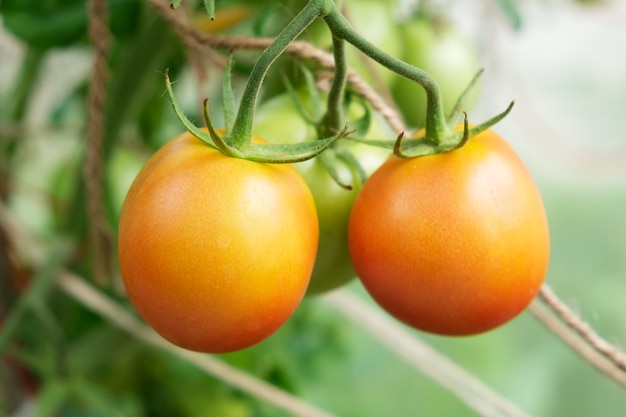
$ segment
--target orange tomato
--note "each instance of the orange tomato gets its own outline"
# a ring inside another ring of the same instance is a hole
[[[314,263],[319,234],[317,217],[312,196],[304,181],[295,169],[288,165],[265,164],[224,156],[188,133],[182,133],[156,152],[139,173],[130,189],[123,206],[119,226],[119,257],[121,273],[129,298],[145,321],[166,339],[177,345],[191,350],[216,353],[242,349],[259,342],[273,333],[288,319],[300,302],[306,290]]]
[[[409,159],[391,158],[368,179],[356,200],[352,210],[349,225],[349,242],[350,252],[357,274],[372,297],[393,316],[415,328],[442,335],[472,335],[492,329],[510,320],[527,307],[543,283],[549,263],[549,230],[542,199],[534,181],[520,159],[505,141],[492,131],[484,131],[460,148],[446,153]]]

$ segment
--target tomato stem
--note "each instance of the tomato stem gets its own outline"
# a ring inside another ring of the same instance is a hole
[[[195,136],[228,156],[269,163],[291,163],[316,157],[335,142],[349,134],[347,126],[341,129],[343,122],[343,102],[347,82],[348,68],[345,45],[349,43],[389,70],[417,83],[425,90],[427,98],[426,120],[424,134],[403,140],[403,134],[393,141],[364,141],[376,146],[392,148],[397,156],[406,158],[449,151],[465,144],[469,138],[499,121],[510,111],[512,103],[505,111],[489,120],[470,129],[466,114],[462,133],[455,128],[460,115],[464,98],[480,76],[479,71],[460,98],[448,121],[444,113],[441,90],[435,79],[425,71],[388,54],[368,41],[355,30],[341,13],[333,0],[309,0],[306,5],[287,25],[257,59],[250,73],[236,115],[233,114],[234,100],[230,84],[230,73],[223,78],[226,133],[222,138],[213,130],[206,108],[205,115],[209,134],[193,125],[176,104],[166,75],[167,91],[175,111],[187,129]],[[308,143],[292,145],[258,144],[252,142],[254,115],[257,100],[265,77],[270,67],[295,39],[312,23],[321,16],[332,33],[335,73],[327,101],[326,110],[318,126],[318,131],[322,139]],[[229,56],[227,71],[230,72],[231,60]]]
[[[243,92],[240,106],[234,123],[233,130],[227,139],[231,147],[243,150],[251,143],[255,105],[264,79],[272,63],[283,53],[290,43],[296,39],[312,22],[322,15],[328,4],[328,0],[311,0],[277,36],[270,46],[264,50],[258,58],[250,73],[248,81]]]
[[[348,67],[345,48],[345,40],[333,36],[333,51],[335,62],[335,68],[334,75],[327,101],[327,109],[323,121],[325,126],[323,126],[324,132],[324,136],[330,133],[338,132],[343,120],[342,115],[343,101],[345,89],[347,82],[347,77]]]
[[[374,60],[392,71],[421,85],[425,90],[427,96],[426,133],[426,139],[436,144],[444,140],[448,133],[448,129],[446,124],[441,93],[436,80],[428,73],[386,53],[368,41],[355,31],[347,20],[337,9],[333,8],[330,12],[323,17],[335,37],[343,39],[353,45]]]

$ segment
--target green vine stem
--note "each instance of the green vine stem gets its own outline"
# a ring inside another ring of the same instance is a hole
[[[323,128],[327,131],[324,133],[329,134],[337,131],[342,123],[342,115],[343,99],[347,81],[348,67],[344,40],[333,36],[333,51],[335,62],[335,70],[333,79],[327,101],[327,108]]]
[[[440,89],[435,79],[425,71],[388,54],[372,44],[355,31],[332,0],[310,0],[305,6],[260,55],[251,71],[232,125],[225,127],[226,134],[219,138],[209,129],[211,135],[194,126],[177,107],[170,86],[168,92],[174,109],[179,118],[192,134],[228,156],[271,163],[290,163],[315,157],[329,147],[337,140],[349,134],[346,126],[340,132],[343,94],[347,83],[347,63],[345,53],[345,42],[349,43],[386,68],[421,85],[427,94],[426,126],[422,135],[403,142],[400,136],[391,147],[398,157],[413,157],[449,151],[463,145],[470,137],[491,126],[508,114],[512,105],[503,112],[489,120],[470,129],[466,115],[462,132],[454,126],[459,116],[464,93],[457,105],[450,121],[446,121]],[[257,99],[268,70],[275,61],[304,30],[318,18],[323,18],[332,33],[335,64],[335,75],[327,103],[327,108],[320,131],[321,143],[303,143],[296,145],[257,144],[252,141],[254,115]],[[207,113],[205,120],[209,128],[211,124]],[[468,87],[472,87],[480,72]]]
[[[368,41],[352,28],[350,24],[337,8],[333,8],[323,17],[335,38],[343,39],[353,45],[375,61],[392,71],[419,84],[424,88],[427,98],[426,121],[424,131],[421,135],[402,142],[403,135],[399,136],[391,147],[397,156],[407,158],[443,152],[455,149],[465,144],[469,138],[489,128],[506,116],[511,110],[513,106],[513,101],[504,111],[488,120],[471,128],[465,113],[462,125],[463,131],[458,131],[456,124],[461,112],[462,104],[467,93],[475,84],[483,70],[478,72],[459,99],[448,121],[444,113],[441,92],[436,80],[426,72],[384,52]]]
[[[248,81],[243,92],[241,102],[232,131],[228,139],[229,145],[242,150],[251,143],[255,105],[264,79],[271,64],[285,51],[289,44],[293,41],[314,21],[321,16],[328,3],[333,3],[329,0],[311,0],[278,35],[269,47],[262,52],[250,73]]]
[[[227,142],[228,135],[221,136],[219,131],[213,125],[208,113],[207,99],[205,100],[204,111],[204,117],[208,132],[195,126],[193,122],[187,118],[175,99],[167,69],[165,75],[166,90],[173,109],[178,118],[190,134],[201,140],[207,145],[219,151],[225,155],[264,163],[290,163],[301,162],[315,157],[319,155],[331,146],[338,140],[348,135],[347,126],[333,136],[313,141],[287,145],[283,144],[259,143],[252,142],[252,133],[250,132],[249,142],[244,150],[238,149]]]
[[[345,40],[360,50],[374,60],[399,75],[419,83],[425,90],[427,97],[426,138],[436,144],[441,144],[451,136],[447,126],[443,109],[443,104],[439,86],[433,77],[426,72],[384,52],[357,33],[343,15],[334,7],[324,18],[334,36]]]

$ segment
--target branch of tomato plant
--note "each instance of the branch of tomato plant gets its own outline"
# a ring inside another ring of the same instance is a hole
[[[320,16],[321,11],[316,1],[310,1],[278,35],[270,45],[260,54],[251,71],[246,85],[242,95],[240,107],[236,117],[232,132],[228,140],[231,146],[241,149],[250,143],[250,139],[252,135],[254,111],[259,93],[264,79],[270,66],[285,50],[289,44],[293,41],[316,19]]]
[[[269,66],[283,53],[302,31],[316,19],[322,17],[333,34],[333,45],[340,48],[339,61],[334,63],[335,70],[343,65],[341,61],[343,46],[341,40],[349,42],[377,62],[391,70],[418,83],[425,89],[428,101],[427,107],[426,128],[422,137],[413,138],[418,140],[408,142],[406,146],[398,146],[394,148],[398,156],[411,157],[447,151],[463,145],[470,135],[474,135],[494,124],[508,113],[510,109],[468,131],[468,123],[464,123],[464,132],[458,132],[454,126],[447,122],[443,112],[443,105],[439,88],[434,78],[424,71],[387,54],[370,43],[353,29],[332,0],[310,0],[302,10],[283,30],[262,53],[252,69],[231,134],[224,141],[234,148],[242,151],[241,156],[247,158],[245,149],[251,142],[254,109],[257,97]],[[271,162],[285,162],[283,161],[267,161]]]
[[[417,82],[424,88],[427,98],[426,137],[436,143],[440,143],[447,139],[448,133],[443,110],[443,104],[440,89],[435,79],[428,73],[386,53],[368,41],[355,30],[344,16],[335,8],[333,11],[324,16],[324,20],[334,36],[345,40],[360,50],[375,61],[401,76]]]
[[[405,147],[401,147],[399,142],[403,136],[398,137],[398,142],[393,148],[397,156],[404,157],[413,157],[448,151],[461,146],[467,141],[469,137],[475,135],[497,123],[509,113],[513,103],[503,112],[484,122],[470,129],[467,120],[463,123],[463,131],[459,133],[455,127],[456,117],[448,122],[444,114],[440,89],[435,79],[425,71],[386,53],[368,41],[352,28],[349,22],[337,9],[333,9],[323,17],[334,37],[346,40],[374,60],[399,75],[418,83],[424,88],[427,98],[426,122],[423,135],[417,137]],[[475,77],[466,90],[473,86],[477,78]]]
[[[325,13],[326,8],[326,0],[311,0],[303,10],[292,20],[260,55],[252,69],[242,95],[241,103],[232,126],[227,126],[225,135],[221,137],[213,127],[205,101],[205,122],[208,129],[208,133],[198,128],[185,116],[176,103],[168,76],[165,77],[167,91],[171,103],[177,116],[190,133],[210,146],[229,156],[265,163],[292,163],[302,161],[316,157],[338,140],[348,135],[347,126],[337,132],[332,136],[323,138],[316,141],[288,145],[282,144],[275,144],[257,143],[253,141],[253,122],[256,103],[263,81],[269,68],[273,63],[298,36],[316,19]],[[231,96],[229,81],[223,84],[227,90],[226,95]],[[230,68],[227,68],[225,77],[228,81]]]
[[[339,139],[348,135],[347,125],[334,136],[318,140],[287,145],[266,143],[249,143],[245,151],[239,150],[227,142],[227,135],[222,137],[212,123],[208,113],[207,100],[204,101],[204,117],[207,125],[208,133],[194,125],[185,115],[175,99],[167,69],[165,77],[166,88],[170,102],[178,118],[187,130],[194,136],[202,141],[207,145],[231,157],[244,158],[251,161],[265,163],[292,163],[305,161],[319,155]]]
[[[335,63],[334,75],[327,101],[327,108],[326,113],[323,119],[322,129],[328,130],[328,133],[338,130],[342,122],[342,111],[343,99],[347,82],[347,73],[348,69],[345,46],[345,42],[341,39],[333,36],[332,40],[333,44],[333,52]]]
[[[275,38],[259,38],[242,35],[215,35],[201,30],[195,27],[184,14],[176,13],[165,3],[158,0],[148,0],[152,7],[173,26],[183,42],[190,48],[198,51],[223,67],[221,59],[217,60],[212,48],[235,50],[264,50],[273,42]],[[355,90],[359,92],[386,121],[393,130],[398,133],[406,130],[404,122],[396,111],[353,69],[348,69],[348,82]],[[314,61],[322,67],[333,70],[335,66],[333,55],[304,41],[294,41],[289,44],[285,52],[300,57]]]

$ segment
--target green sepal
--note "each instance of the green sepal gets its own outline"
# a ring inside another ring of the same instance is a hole
[[[367,179],[367,174],[365,170],[357,158],[353,154],[353,153],[344,147],[339,146],[335,151],[336,157],[347,165],[353,174],[353,178],[355,175],[359,180],[362,185]]]
[[[309,124],[316,127],[322,114],[321,105],[317,89],[314,84],[311,86],[309,81],[310,75],[309,71],[303,68],[302,70],[305,76],[307,90],[306,91],[311,99],[311,110],[307,109],[298,94],[298,93],[289,79],[285,76],[283,79],[286,91],[292,100],[300,116]]]
[[[360,143],[367,145],[381,148],[391,150],[393,150],[397,139],[396,140],[384,139],[365,139],[358,136],[350,136],[346,138],[348,140]]]
[[[463,111],[463,107],[466,100],[468,96],[472,89],[474,89],[477,83],[484,71],[484,69],[480,69],[473,77],[467,86],[459,97],[448,117],[448,123],[447,121],[448,128],[453,129],[459,122],[461,118]]]
[[[180,5],[182,1],[183,0],[172,0],[170,4],[170,8],[173,9],[177,9]]]
[[[483,131],[486,130],[502,120],[508,115],[514,106],[515,102],[514,99],[504,111],[488,120],[469,129],[470,137],[474,136]]]
[[[469,139],[488,129],[497,123],[509,114],[515,104],[513,100],[504,111],[488,120],[470,128],[466,113],[463,122],[463,130],[450,130],[445,141],[438,144],[436,142],[424,135],[405,139],[403,131],[395,140],[381,139],[363,139],[356,136],[349,136],[347,140],[392,150],[397,157],[404,158],[410,158],[437,154],[450,151],[461,147],[466,144]]]
[[[425,136],[415,137],[417,138],[404,139],[404,135],[402,132],[394,142],[393,151],[394,155],[401,158],[415,158],[413,157],[432,155],[437,153],[444,152],[441,148],[437,146]]]
[[[236,149],[230,146],[216,130],[211,120],[208,107],[208,99],[204,99],[203,114],[206,126],[210,137],[212,142],[219,151],[225,155],[233,157],[242,157],[241,153]]]
[[[174,95],[168,73],[168,68],[165,71],[165,83],[169,101],[178,119],[189,132],[194,136],[213,148],[217,149],[216,145],[209,134],[203,131],[188,119],[176,101]],[[205,108],[207,107],[206,100],[205,101]]]
[[[330,147],[337,141],[350,133],[346,125],[338,134],[331,137],[293,144],[286,145],[284,144],[267,144],[251,143],[242,157],[248,160],[267,163],[290,163],[301,162],[316,157]]]
[[[336,184],[342,188],[346,190],[352,190],[353,188],[351,184],[345,184],[339,176],[338,172],[336,168],[335,160],[339,158],[334,149],[332,149],[325,152],[323,152],[318,158],[320,162]]]
[[[470,128],[467,116],[465,113],[462,131],[451,130],[446,139],[438,144],[431,140],[425,136],[420,136],[404,140],[401,134],[394,144],[394,154],[399,157],[404,158],[410,158],[435,154],[446,152],[459,148],[466,144],[470,138],[488,129],[497,123],[510,113],[514,105],[513,100],[504,111],[482,123]]]

